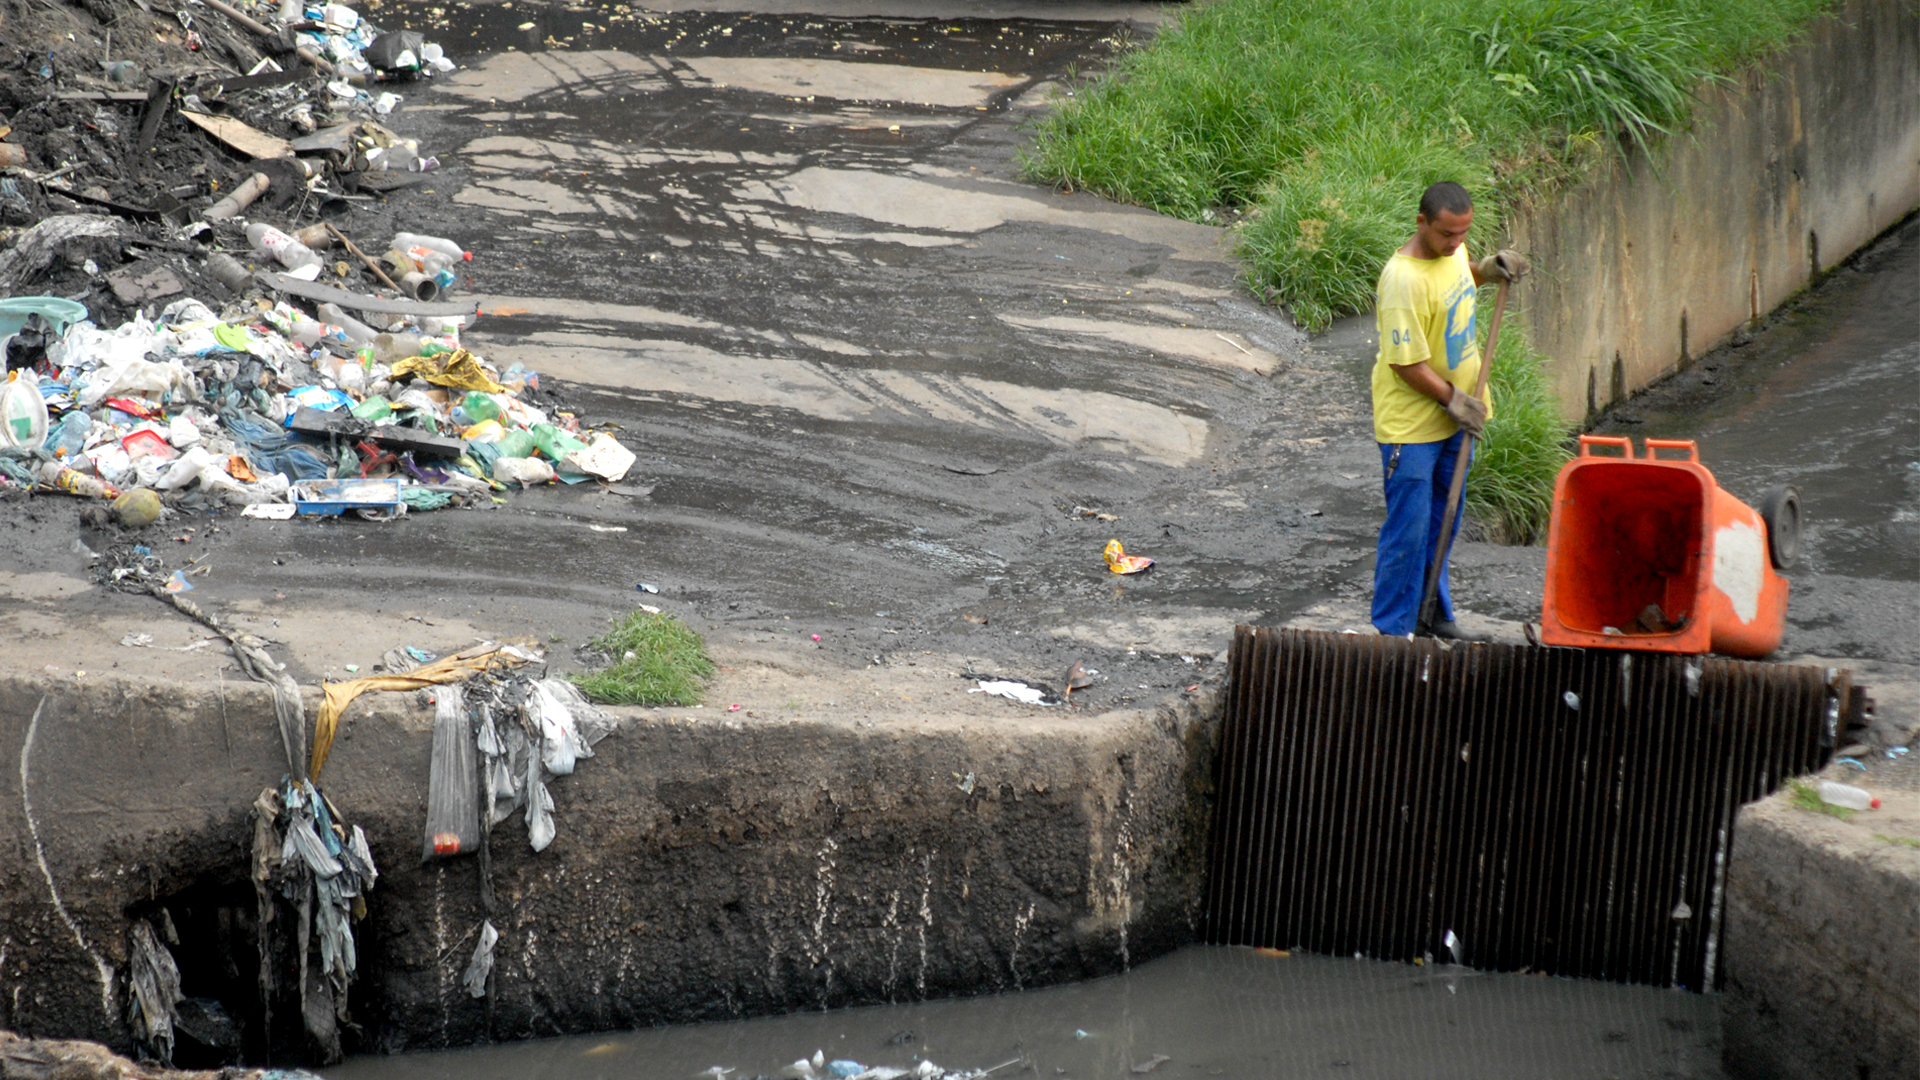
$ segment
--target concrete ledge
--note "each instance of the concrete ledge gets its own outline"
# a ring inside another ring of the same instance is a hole
[[[1868,786],[1883,798],[1883,808],[1847,822],[1792,806],[1786,790],[1740,811],[1728,872],[1725,943],[1724,1052],[1728,1075],[1736,1080],[1887,1080],[1920,1077],[1920,849],[1885,838],[1920,839],[1920,792],[1885,790],[1879,782],[1836,774],[1831,778]]]
[[[1108,974],[1191,939],[1201,910],[1217,699],[1207,689],[1166,708],[1088,716],[1057,711],[998,720],[752,721],[706,710],[635,714],[573,775],[554,784],[560,836],[545,854],[530,853],[519,817],[495,828],[492,852],[498,943],[493,997],[476,1001],[458,985],[483,913],[475,859],[419,867],[432,715],[423,695],[370,695],[354,705],[322,779],[333,802],[368,833],[382,875],[360,929],[361,976],[352,993],[365,1048],[395,1049],[978,992]],[[267,695],[249,683],[197,688],[134,681],[19,677],[0,680],[0,897],[0,1026],[43,1037],[89,1037],[122,1049],[128,914],[154,904],[233,904],[235,921],[253,901],[246,876],[250,802],[285,771]],[[239,934],[228,941],[189,940],[179,951],[228,950],[246,981],[259,961]]]

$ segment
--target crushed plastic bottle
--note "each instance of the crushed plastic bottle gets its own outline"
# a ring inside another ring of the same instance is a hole
[[[1881,800],[1864,789],[1831,781],[1821,781],[1819,788],[1820,797],[1824,803],[1856,810],[1874,810],[1880,807]]]
[[[77,495],[112,499],[117,498],[121,492],[96,477],[86,475],[56,461],[48,461],[41,466],[38,477],[41,483],[47,487]]]

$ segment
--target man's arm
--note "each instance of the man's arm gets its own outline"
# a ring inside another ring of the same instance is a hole
[[[1439,376],[1430,365],[1424,362],[1390,366],[1395,375],[1414,389],[1444,406],[1450,401],[1455,387]]]
[[[1443,379],[1427,363],[1390,365],[1396,376],[1413,388],[1439,403],[1456,423],[1476,437],[1482,435],[1488,414],[1486,406],[1469,392],[1460,389]]]

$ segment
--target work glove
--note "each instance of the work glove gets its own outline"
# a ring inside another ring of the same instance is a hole
[[[1446,407],[1447,414],[1454,419],[1458,425],[1472,436],[1478,438],[1483,432],[1488,416],[1487,405],[1467,391],[1455,386]]]
[[[1502,249],[1493,255],[1485,257],[1475,264],[1475,272],[1482,281],[1497,281],[1517,282],[1530,271],[1530,263],[1524,255],[1510,249]]]

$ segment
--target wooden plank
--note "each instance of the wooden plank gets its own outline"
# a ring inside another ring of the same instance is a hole
[[[237,119],[182,111],[180,115],[228,146],[252,159],[286,157],[295,156],[289,140],[268,135]]]

